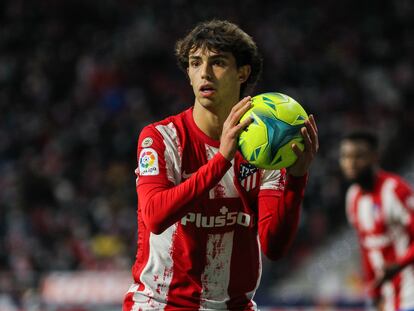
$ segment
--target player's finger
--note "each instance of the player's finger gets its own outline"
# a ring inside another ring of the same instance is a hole
[[[297,144],[293,143],[291,146],[291,148],[297,157],[298,159],[302,157],[304,152],[299,148]]]
[[[319,147],[319,142],[317,132],[315,128],[313,126],[311,122],[307,120],[305,123],[306,128],[311,140],[312,146],[313,147],[312,149],[313,151],[317,151]]]
[[[304,140],[305,150],[305,152],[309,152],[314,153],[312,142],[312,141],[309,135],[308,131],[306,127],[302,127],[301,132],[302,136]]]
[[[313,114],[312,113],[309,117],[309,121],[310,121],[312,125],[315,130],[316,133],[318,133],[318,127],[317,127],[315,119]]]
[[[244,103],[248,101],[248,97],[250,96],[247,96],[245,97],[236,104],[234,105],[230,111],[229,116],[228,114],[227,120],[230,120],[235,113],[240,107],[244,105]]]
[[[250,109],[252,103],[251,100],[247,100],[249,101],[245,102],[243,106],[233,113],[233,114],[231,118],[231,122],[233,125],[237,124],[242,116],[246,113],[246,111]]]
[[[235,136],[237,136],[244,130],[253,122],[253,118],[247,118],[240,123],[235,126]]]
[[[251,101],[251,96],[246,96],[235,105],[233,107],[230,114],[234,115],[236,113],[242,108],[246,105],[247,102]]]
[[[317,128],[315,127],[316,123],[315,125],[311,120],[311,117],[309,117],[306,121],[305,119],[305,124],[308,128],[309,132],[311,132],[315,133],[316,136],[317,134]]]
[[[246,103],[250,101],[251,97],[250,96],[246,96],[234,106],[232,108],[223,125],[223,130],[228,127],[232,127],[233,126],[239,121],[240,117],[236,116],[235,118],[235,115],[240,108],[246,105]]]

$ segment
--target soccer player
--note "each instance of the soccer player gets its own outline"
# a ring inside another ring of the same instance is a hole
[[[348,190],[346,200],[346,210],[349,221],[356,230],[359,238],[364,275],[372,298],[379,310],[414,310],[414,197],[410,186],[398,176],[380,169],[378,163],[378,144],[376,136],[368,132],[359,131],[351,133],[343,138],[340,145],[340,165],[345,177],[353,183]]]
[[[312,115],[301,130],[305,145],[303,153],[296,145],[291,146],[299,158],[289,170],[275,171],[258,169],[247,162],[236,149],[238,135],[251,123],[250,118],[239,124],[240,117],[252,106],[250,96],[240,97],[255,84],[261,71],[261,62],[255,42],[237,26],[227,21],[214,20],[199,24],[184,38],[176,43],[176,54],[180,65],[187,74],[195,96],[194,105],[186,111],[145,127],[140,134],[138,145],[137,191],[138,195],[138,249],[135,263],[132,270],[134,281],[125,298],[122,310],[258,310],[252,298],[259,284],[261,273],[261,250],[270,258],[276,260],[286,252],[296,232],[309,167],[318,148],[317,128]]]

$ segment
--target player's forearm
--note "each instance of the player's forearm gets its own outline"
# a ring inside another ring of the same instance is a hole
[[[149,227],[150,231],[156,234],[160,234],[166,229],[187,214],[190,210],[195,202],[199,199],[217,184],[231,166],[231,162],[225,159],[221,154],[217,154],[216,156],[203,166],[187,180],[174,187],[169,187],[159,184],[138,184],[138,197],[142,216],[145,224]]]
[[[263,191],[259,196],[259,221],[258,225],[259,235],[263,251],[267,257],[273,260],[277,260],[285,255],[290,247],[297,232],[300,216],[300,207],[303,199],[306,182],[306,176],[299,178],[289,177],[286,188],[283,193],[278,194],[273,191]]]
[[[300,212],[300,208],[295,207],[291,207],[287,213],[285,206],[282,201],[276,205],[276,198],[268,197],[264,197],[260,199],[260,205],[270,205],[277,206],[277,209],[272,214],[268,213],[259,222],[259,235],[263,252],[269,259],[274,260],[280,259],[282,257],[286,254],[292,243],[297,231]],[[263,204],[263,201],[268,201],[267,203]]]

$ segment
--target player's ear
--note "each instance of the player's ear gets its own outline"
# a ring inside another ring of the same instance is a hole
[[[249,65],[243,65],[238,68],[238,74],[240,83],[242,83],[246,82],[251,72],[251,66]]]

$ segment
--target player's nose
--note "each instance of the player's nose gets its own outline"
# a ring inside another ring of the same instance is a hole
[[[201,67],[201,78],[207,80],[211,80],[212,75],[211,72],[211,67],[206,61]]]

